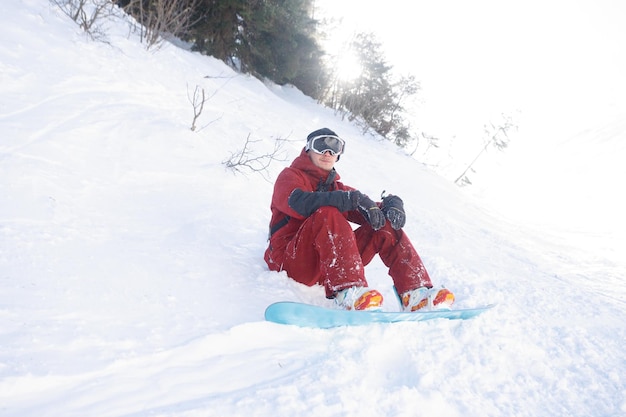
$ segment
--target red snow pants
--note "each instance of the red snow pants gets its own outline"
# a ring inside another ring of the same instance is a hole
[[[285,256],[282,267],[292,279],[309,286],[320,284],[325,287],[326,296],[330,298],[338,291],[354,286],[368,286],[363,267],[370,263],[377,253],[389,269],[389,273],[399,294],[424,286],[432,287],[431,280],[421,259],[403,230],[394,230],[387,221],[384,227],[376,231],[369,224],[365,224],[353,231],[350,223],[335,207],[325,206],[320,208],[304,221],[293,238],[286,247]]]

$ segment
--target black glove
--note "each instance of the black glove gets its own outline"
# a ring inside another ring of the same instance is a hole
[[[382,201],[382,211],[387,219],[389,220],[391,225],[393,229],[397,230],[403,228],[406,222],[406,217],[403,206],[403,202],[400,197],[393,195],[389,195],[384,197]]]
[[[359,197],[357,203],[357,208],[363,215],[368,222],[374,230],[378,230],[385,225],[385,216],[379,207],[370,198],[363,194],[358,191],[354,190],[349,192],[352,194],[357,192]]]

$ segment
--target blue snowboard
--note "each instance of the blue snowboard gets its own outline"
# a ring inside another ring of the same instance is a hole
[[[406,321],[423,321],[441,318],[450,319],[468,319],[476,316],[494,307],[495,303],[475,308],[451,310],[441,310],[417,312],[357,311],[349,311],[329,308],[296,302],[278,302],[268,306],[265,312],[265,319],[273,323],[296,325],[302,327],[327,328],[346,326],[366,325],[373,323],[390,323]]]

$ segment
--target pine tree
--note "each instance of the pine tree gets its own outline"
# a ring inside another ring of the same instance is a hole
[[[195,17],[198,21],[191,32],[188,40],[194,42],[196,49],[221,59],[241,71],[270,79],[279,84],[294,84],[311,97],[319,97],[321,89],[322,51],[315,40],[316,22],[311,18],[312,0],[202,0],[201,6],[196,12]]]
[[[224,61],[232,66],[236,66],[238,45],[241,45],[240,14],[247,2],[243,0],[200,0],[199,6],[195,9],[194,18],[195,23],[185,39],[194,43],[194,49]]]

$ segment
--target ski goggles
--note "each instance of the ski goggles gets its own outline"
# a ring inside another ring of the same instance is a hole
[[[306,147],[306,151],[312,150],[314,152],[318,154],[323,154],[328,151],[330,151],[332,155],[339,155],[343,153],[345,149],[345,141],[337,136],[329,135],[324,135],[322,136],[317,136],[310,139],[307,143]]]

